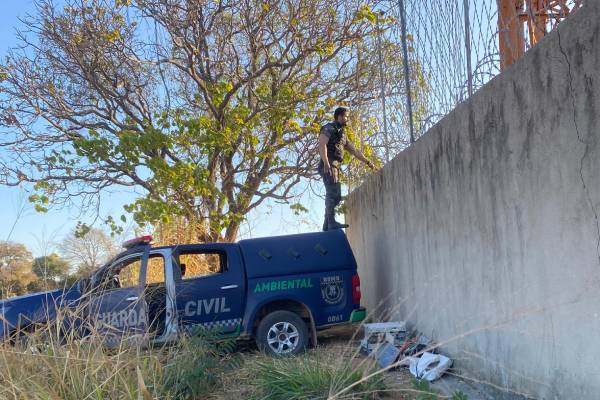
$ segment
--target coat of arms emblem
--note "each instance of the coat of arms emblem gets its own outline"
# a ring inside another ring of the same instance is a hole
[[[321,292],[323,300],[328,304],[337,304],[341,302],[343,298],[344,292],[343,280],[341,276],[331,276],[327,277],[321,277]]]

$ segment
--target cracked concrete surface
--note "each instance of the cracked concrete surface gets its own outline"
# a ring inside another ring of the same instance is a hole
[[[600,2],[591,0],[509,69],[478,91],[469,101],[461,104],[409,149],[398,156],[349,196],[347,221],[351,226],[348,233],[361,273],[363,297],[368,309],[388,309],[394,318],[405,319],[441,344],[442,351],[454,357],[457,369],[466,376],[507,390],[506,399],[516,392],[538,399],[597,399],[600,392],[600,343],[596,340],[600,332],[600,178]]]
[[[586,181],[583,173],[585,160],[589,154],[589,143],[583,140],[578,126],[577,117],[577,108],[575,98],[575,93],[573,87],[573,78],[571,64],[568,57],[563,48],[561,41],[561,35],[560,30],[557,30],[556,35],[558,44],[560,51],[563,56],[568,67],[568,77],[570,97],[572,103],[573,113],[573,123],[578,141],[586,147],[580,161],[580,178],[588,200],[591,209],[594,215],[594,219],[596,224],[597,236],[597,243],[596,247],[598,256],[598,262],[600,267],[600,222],[598,216],[598,212],[592,201]]]

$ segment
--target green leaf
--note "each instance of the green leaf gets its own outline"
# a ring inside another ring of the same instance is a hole
[[[291,205],[290,204],[290,209],[294,211],[294,214],[298,216],[302,214],[303,213],[308,213],[309,211],[308,209],[301,204],[299,203],[295,203]]]
[[[91,227],[86,224],[79,221],[76,226],[75,230],[74,235],[77,238],[83,238],[91,229]]]

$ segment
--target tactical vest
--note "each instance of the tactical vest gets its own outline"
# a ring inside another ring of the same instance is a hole
[[[342,162],[344,155],[344,148],[346,144],[347,139],[345,135],[342,127],[337,128],[339,125],[335,123],[328,123],[323,127],[331,134],[328,141],[327,146],[327,156],[329,160],[337,161]]]

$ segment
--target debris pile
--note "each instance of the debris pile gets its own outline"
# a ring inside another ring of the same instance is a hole
[[[398,363],[398,365],[408,366],[411,374],[419,380],[423,379],[431,382],[440,378],[452,365],[452,359],[437,353],[437,347],[430,338],[419,332],[407,330],[406,322],[380,322],[364,324],[364,336],[360,343],[361,351],[375,358],[381,368],[386,368]],[[405,361],[400,363],[397,361]]]

